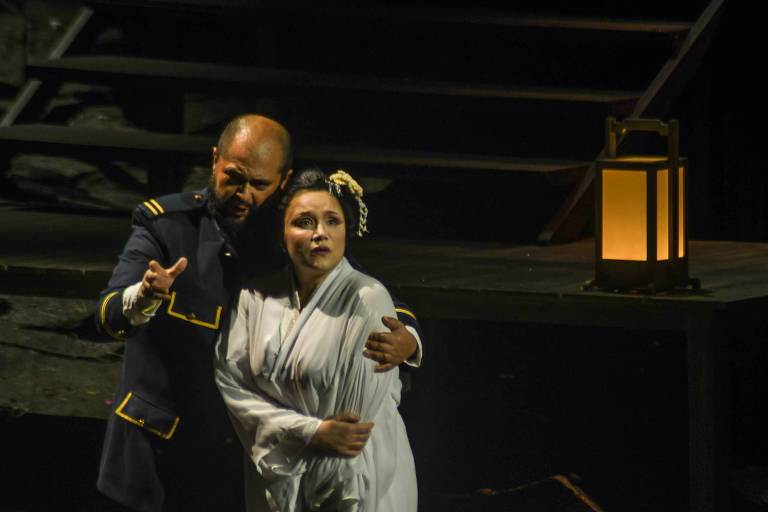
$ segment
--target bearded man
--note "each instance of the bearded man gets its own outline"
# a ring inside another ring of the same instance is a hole
[[[281,259],[271,248],[268,231],[276,222],[272,205],[292,175],[291,139],[286,129],[275,121],[258,115],[242,115],[228,123],[213,150],[213,170],[209,187],[201,191],[174,194],[146,201],[134,210],[132,232],[97,307],[96,318],[99,331],[126,342],[122,372],[115,398],[115,407],[108,421],[97,486],[102,493],[131,510],[145,511],[244,510],[242,466],[243,450],[233,430],[213,378],[213,349],[222,321],[245,273],[273,271]],[[414,316],[403,307],[400,319],[382,319],[391,332],[373,333],[365,355],[379,362],[378,370],[384,371],[409,358],[418,365],[421,355]],[[357,426],[351,421],[345,426],[352,436]]]

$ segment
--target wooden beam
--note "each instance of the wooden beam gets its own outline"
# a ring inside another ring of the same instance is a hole
[[[87,23],[93,14],[93,10],[85,6],[81,6],[70,23],[67,28],[48,53],[47,58],[53,60],[61,58],[64,53],[71,45]],[[38,90],[43,83],[37,79],[29,79],[21,88],[11,104],[4,113],[0,121],[0,127],[6,127],[11,125],[18,117]]]
[[[509,99],[529,99],[555,101],[610,103],[633,101],[640,97],[643,91],[587,90],[481,84],[470,85],[457,83],[416,81],[399,79],[322,73],[299,70],[250,67],[142,58],[107,56],[85,56],[56,59],[29,59],[28,64],[28,73],[46,78],[51,77],[61,80],[68,75],[76,78],[84,76],[89,79],[100,78],[113,82],[117,79],[150,79],[178,81],[181,88],[194,88],[195,83],[260,85],[302,88],[317,88],[371,92]]]
[[[300,146],[295,149],[296,160],[384,165],[453,170],[464,170],[469,169],[502,172],[543,174],[555,182],[570,181],[567,177],[579,175],[590,162],[570,160],[540,159],[411,151],[377,148],[353,148],[338,146]],[[0,140],[30,143],[39,148],[40,143],[44,144],[73,147],[113,149],[117,152],[132,152],[136,151],[208,156],[216,141],[214,136],[190,135],[146,132],[137,130],[124,130],[70,127],[51,125],[16,125],[11,127],[0,127]]]
[[[666,109],[675,98],[700,61],[709,42],[709,38],[721,14],[724,0],[712,0],[692,28],[674,56],[665,63],[637,103],[630,117],[664,116]],[[579,237],[594,212],[590,205],[584,203],[592,201],[591,189],[595,178],[595,167],[592,165],[550,221],[543,229],[538,238],[538,243],[555,243],[568,241]],[[604,154],[602,150],[595,160],[603,158]]]
[[[672,33],[685,32],[691,29],[693,23],[686,21],[646,20],[590,18],[583,18],[556,16],[536,16],[528,14],[484,9],[463,9],[442,7],[438,9],[413,6],[404,4],[396,5],[380,2],[343,5],[324,4],[320,6],[312,2],[292,1],[278,1],[256,2],[248,0],[92,0],[92,4],[107,6],[118,5],[151,8],[187,9],[191,7],[219,11],[223,10],[228,15],[227,10],[260,10],[287,11],[299,14],[312,14],[413,22],[468,24],[507,27],[553,28],[558,29],[658,33]]]

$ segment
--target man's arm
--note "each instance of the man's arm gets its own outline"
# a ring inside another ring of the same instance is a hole
[[[404,362],[410,366],[420,367],[422,359],[422,350],[421,333],[419,323],[411,308],[389,292],[395,307],[397,319],[390,317],[382,317],[382,324],[390,331],[376,332],[371,332],[363,355],[380,363],[375,368],[376,372],[388,371]],[[347,253],[346,256],[352,267],[364,273],[367,273],[351,254]]]
[[[415,351],[411,352],[404,361],[408,365],[412,367],[418,367],[421,365],[422,355],[421,329],[417,318],[410,307],[393,296],[393,302],[394,302],[398,319],[404,325],[406,330],[412,335],[416,344]]]
[[[422,352],[419,336],[411,326],[406,326],[401,320],[384,316],[381,323],[391,331],[375,332],[370,332],[366,345],[365,356],[378,362],[375,371],[379,372],[388,371],[403,362],[415,367],[420,367]]]
[[[149,262],[153,260],[161,260],[163,256],[161,247],[146,227],[134,224],[132,232],[114,270],[107,286],[102,292],[99,300],[95,317],[98,331],[102,333],[121,340],[132,334],[137,328],[125,313],[125,306],[134,307],[140,313],[148,307],[146,302],[135,300],[132,305],[129,295],[124,298],[124,291],[131,286],[138,287],[132,291],[138,294],[149,266]]]

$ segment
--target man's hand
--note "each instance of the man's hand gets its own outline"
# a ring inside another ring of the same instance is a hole
[[[363,355],[380,363],[374,368],[375,373],[387,371],[397,366],[405,360],[412,356],[418,347],[416,339],[406,328],[404,324],[395,318],[382,316],[382,323],[392,332],[374,332],[370,334],[366,344],[367,350],[363,351]]]
[[[180,274],[186,269],[188,261],[182,256],[173,266],[167,269],[163,268],[157,261],[153,260],[149,262],[149,266],[143,276],[141,286],[138,293],[138,300],[140,307],[147,307],[157,300],[170,299],[170,288],[176,278]]]
[[[368,441],[373,426],[373,422],[360,423],[360,417],[353,413],[341,413],[330,417],[322,422],[308,446],[334,454],[346,457],[354,457],[360,454]]]

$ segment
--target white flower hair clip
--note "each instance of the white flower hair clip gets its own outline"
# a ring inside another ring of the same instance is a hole
[[[364,232],[368,232],[367,227],[367,219],[368,209],[362,199],[363,195],[363,187],[347,173],[342,170],[338,170],[328,177],[329,186],[329,192],[341,198],[342,193],[342,188],[346,189],[355,198],[358,203],[359,209],[359,220],[357,234],[358,237],[362,237]]]

